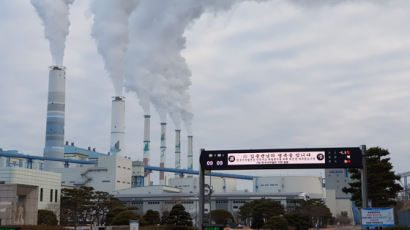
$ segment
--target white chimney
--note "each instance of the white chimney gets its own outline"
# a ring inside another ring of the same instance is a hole
[[[187,163],[188,161],[187,169],[189,170],[193,170],[193,137],[194,136],[190,135],[188,137],[188,154],[187,154],[188,159]]]
[[[111,119],[112,117],[111,126],[111,142],[110,149],[111,155],[115,155],[124,156],[125,152],[125,104],[124,97],[116,96],[112,102],[112,110]]]
[[[181,149],[180,136],[181,130],[175,130],[175,162],[175,167],[176,169],[180,169],[181,168],[180,157],[181,153]],[[177,172],[176,175],[179,175]]]
[[[161,149],[160,156],[160,167],[163,168],[164,168],[165,164],[166,154],[166,124],[165,122],[161,122],[161,142],[160,151]],[[165,182],[164,173],[162,170],[160,173],[160,185],[165,185]]]
[[[144,167],[147,166],[149,166],[150,154],[150,115],[144,115],[144,149],[143,159]],[[150,173],[144,173],[144,186],[149,186],[150,184]]]
[[[44,157],[64,158],[64,136],[65,114],[65,67],[59,66],[51,66],[49,73],[48,101],[47,111],[46,134],[44,153]],[[48,171],[53,171],[54,168],[60,168],[64,167],[63,162],[49,161],[45,161],[44,168]]]

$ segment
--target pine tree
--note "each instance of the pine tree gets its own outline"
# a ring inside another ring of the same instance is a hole
[[[392,164],[390,162],[389,154],[388,150],[377,147],[373,147],[366,151],[367,177],[368,199],[372,201],[372,207],[393,207],[396,203],[395,198],[397,197],[397,193],[403,189],[396,181],[400,179],[400,177],[394,173]],[[361,186],[361,172],[357,169],[349,169],[350,177],[352,180],[348,187],[343,188],[343,192],[352,194],[351,200],[355,202],[357,206],[362,207]]]
[[[172,225],[185,226],[192,226],[192,219],[189,213],[185,211],[185,207],[184,206],[180,204],[177,204],[173,206],[173,207],[169,214],[169,215],[166,221],[166,224]]]

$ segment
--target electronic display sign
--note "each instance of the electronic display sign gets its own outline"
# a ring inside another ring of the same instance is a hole
[[[342,148],[321,148],[299,149],[273,149],[251,150],[201,150],[200,162],[202,167],[207,170],[223,170],[246,169],[286,169],[309,168],[362,168],[362,156],[360,148],[350,147],[346,147]]]

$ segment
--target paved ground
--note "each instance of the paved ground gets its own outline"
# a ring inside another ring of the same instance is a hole
[[[330,226],[327,228],[320,228],[317,230],[360,230],[361,228],[361,226]],[[315,228],[311,228],[310,230],[316,230]]]

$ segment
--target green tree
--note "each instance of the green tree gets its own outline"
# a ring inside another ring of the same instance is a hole
[[[395,182],[401,178],[394,173],[392,164],[390,162],[390,154],[387,149],[383,149],[379,147],[374,147],[367,150],[365,156],[367,168],[367,187],[369,192],[368,197],[372,202],[372,207],[391,207],[395,205],[398,192],[404,188]],[[353,181],[349,184],[350,187],[343,188],[343,192],[352,194],[351,200],[355,202],[357,206],[362,207],[361,186],[361,172],[357,169],[349,169],[349,172]]]
[[[231,213],[225,210],[219,209],[217,210],[215,210],[211,211],[210,216],[211,214],[211,220],[215,222],[215,224],[218,224],[225,225],[229,223],[233,223],[234,219]]]
[[[137,214],[132,211],[128,210],[127,210],[117,214],[113,219],[111,224],[114,225],[129,225],[129,221],[132,220],[138,220],[142,226],[145,222],[143,222],[141,217]]]
[[[285,217],[287,219],[289,227],[290,226],[292,226],[296,228],[296,230],[308,230],[311,226],[311,221],[309,216],[298,213],[288,213],[290,214],[285,214],[284,218]]]
[[[239,212],[239,218],[243,221],[245,225],[249,226],[252,218],[252,214],[254,203],[252,202],[248,202],[246,203],[240,207]]]
[[[60,221],[62,225],[72,225],[76,226],[80,223],[85,224],[92,222],[102,225],[110,223],[117,214],[123,211],[130,210],[123,203],[106,192],[94,191],[92,187],[80,187],[82,188],[62,189],[61,196],[61,204]]]
[[[38,209],[38,225],[44,225],[55,226],[59,223],[58,222],[56,215],[52,211],[48,210],[44,210],[40,209],[39,211]]]
[[[76,226],[80,223],[85,223],[90,216],[92,206],[93,188],[91,187],[86,187],[84,186],[80,188],[70,189],[62,189],[61,192],[60,217],[60,221],[62,225],[67,225],[71,224]]]
[[[192,226],[192,219],[189,213],[185,211],[185,210],[184,206],[180,204],[177,204],[173,206],[173,207],[169,214],[169,215],[166,219],[165,223],[170,225],[187,226]]]
[[[149,225],[156,225],[160,223],[160,216],[158,211],[154,211],[150,209],[151,210],[147,210],[146,214],[143,217],[144,221]]]
[[[320,199],[311,199],[306,201],[304,200],[296,200],[292,202],[294,202],[296,207],[294,212],[301,214],[305,216],[308,216],[311,221],[311,226],[315,226],[322,227],[326,227],[328,223],[332,220],[332,215],[329,208],[325,205],[324,201]]]
[[[95,191],[93,194],[92,198],[93,208],[92,206],[93,211],[92,214],[93,222],[97,223],[99,225],[104,225],[106,221],[106,218],[109,211],[114,207],[118,205],[117,201],[119,201],[117,199],[113,198],[113,196],[106,192],[99,191]],[[122,203],[120,205],[124,206]]]
[[[240,208],[239,214],[241,219],[248,223],[248,219],[251,219],[252,228],[262,228],[269,218],[273,216],[277,216],[281,215],[285,213],[284,207],[278,202],[273,200],[267,199],[261,199],[257,200],[254,200],[243,205]]]
[[[114,217],[115,217],[120,213],[125,211],[129,211],[125,205],[121,206],[118,206],[113,208],[107,213],[106,220],[106,225],[112,225],[112,224]]]
[[[272,230],[288,230],[288,223],[287,219],[281,216],[274,216],[270,218],[269,218],[267,222],[265,223],[264,228],[266,228]]]

